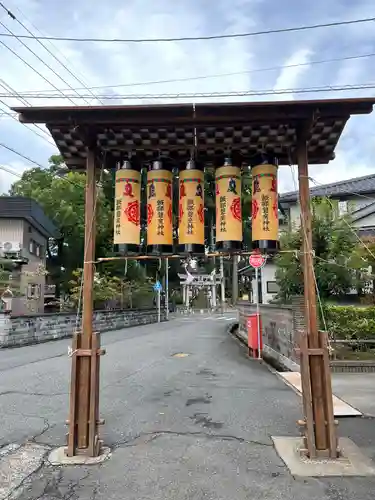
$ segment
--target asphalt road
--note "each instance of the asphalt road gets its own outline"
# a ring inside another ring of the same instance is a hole
[[[169,500],[194,499],[331,500],[357,498],[368,500],[373,498],[375,480],[367,478],[299,479],[291,476],[273,448],[270,436],[297,436],[296,420],[301,417],[300,398],[264,366],[247,359],[244,349],[226,332],[230,315],[219,317],[180,318],[163,324],[139,327],[104,334],[101,342],[108,352],[102,359],[101,416],[107,421],[101,432],[105,443],[112,448],[112,457],[100,466],[52,468],[46,461],[40,469],[23,482],[23,488],[14,492],[22,500],[87,499],[126,500],[157,499]],[[0,397],[1,407],[0,436],[1,444],[32,442],[41,444],[47,448],[65,444],[65,422],[68,412],[68,387],[71,361],[67,355],[69,340],[50,343],[0,352]],[[340,423],[341,434],[350,437],[371,456],[375,455],[375,429],[372,420],[351,420]]]

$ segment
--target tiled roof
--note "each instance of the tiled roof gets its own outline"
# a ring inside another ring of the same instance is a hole
[[[26,197],[0,196],[0,218],[19,219],[23,219],[27,221],[47,238],[52,237],[59,237],[59,234],[58,230],[52,221],[47,217],[42,208],[35,200]]]
[[[354,194],[375,193],[375,174],[354,178],[320,186],[315,186],[310,188],[310,196],[326,196],[339,197]],[[280,194],[279,198],[281,203],[297,201],[298,191],[285,193]]]

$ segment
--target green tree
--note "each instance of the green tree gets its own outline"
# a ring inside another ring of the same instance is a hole
[[[47,266],[51,276],[63,289],[67,289],[73,270],[82,266],[84,249],[84,220],[85,188],[86,178],[85,174],[76,172],[69,172],[58,175],[57,171],[61,171],[62,163],[59,157],[55,156],[50,158],[50,167],[45,169],[34,168],[25,172],[20,180],[16,181],[11,187],[9,194],[13,196],[22,196],[29,197],[37,201],[42,207],[45,213],[56,225],[60,233],[60,237],[50,243],[47,252]],[[98,256],[103,255],[112,247],[112,233],[113,221],[109,201],[104,197],[103,189],[99,186],[96,204],[97,210],[96,226],[97,236],[96,252]]]
[[[360,242],[358,242],[357,251],[357,255],[359,259],[363,262],[363,266],[366,270],[364,274],[365,282],[365,286],[366,286],[364,295],[362,298],[362,302],[369,304],[375,304],[375,236],[366,236],[362,237]]]
[[[361,289],[364,283],[362,271],[364,263],[358,254],[358,240],[354,232],[350,227],[350,220],[338,217],[328,200],[321,199],[312,201],[312,233],[313,249],[315,253],[314,264],[315,275],[321,298],[328,298],[334,296],[338,296],[348,293],[352,288]],[[276,280],[279,286],[279,299],[288,300],[291,296],[303,294],[304,289],[300,250],[302,246],[303,231],[302,227],[281,236],[281,251],[276,260]],[[315,282],[310,285],[315,287]]]
[[[124,308],[133,307],[152,306],[154,295],[151,282],[147,280],[142,282],[132,279],[128,279],[128,275],[123,277],[114,276],[107,272],[103,271],[94,273],[93,296],[95,307],[102,308],[107,306]],[[82,269],[77,269],[72,272],[72,278],[69,283],[70,287],[70,298],[74,306],[77,306],[82,293]]]

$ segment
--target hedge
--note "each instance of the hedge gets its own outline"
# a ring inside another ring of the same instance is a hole
[[[323,308],[325,318],[328,332],[332,338],[341,339],[375,339],[375,307],[367,307],[345,306],[325,304]],[[324,323],[321,317],[321,327],[324,328]]]

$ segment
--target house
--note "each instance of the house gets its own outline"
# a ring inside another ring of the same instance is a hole
[[[46,216],[41,207],[37,202],[29,198],[0,196],[0,282],[1,304],[3,310],[11,311],[13,315],[21,315],[43,313],[45,300],[55,296],[55,286],[48,284],[45,270],[46,260],[46,252],[49,238],[58,236],[58,232],[52,221]]]
[[[310,188],[310,197],[329,197],[332,203],[337,209],[338,214],[342,215],[350,212],[353,225],[358,228],[360,233],[368,230],[375,226],[375,174],[365,176],[338,182]],[[300,209],[298,201],[298,191],[280,194],[280,203],[292,228],[300,225]]]
[[[310,194],[311,198],[317,197],[329,197],[332,204],[339,215],[350,214],[351,220],[351,225],[356,228],[357,233],[360,237],[367,236],[375,236],[375,174],[354,178],[330,184],[315,186],[310,188]],[[287,231],[300,225],[300,214],[299,195],[298,191],[289,192],[279,195],[280,206],[285,217],[280,223],[280,233]],[[278,291],[275,276],[276,267],[271,259],[261,271],[261,294],[262,302],[267,303],[274,299]]]

